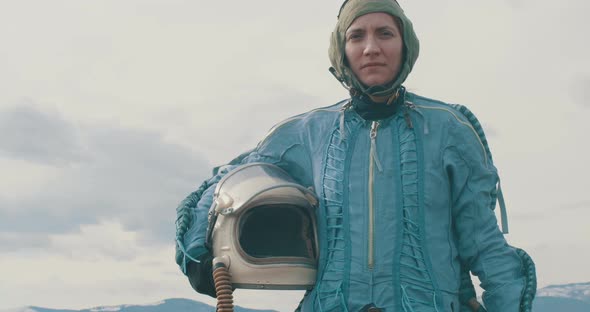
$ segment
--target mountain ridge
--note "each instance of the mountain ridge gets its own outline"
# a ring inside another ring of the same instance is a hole
[[[590,304],[590,281],[585,283],[573,283],[557,285],[550,285],[542,288],[537,291],[537,296],[542,297],[550,297],[569,298],[574,299],[585,302]]]
[[[167,312],[171,311],[178,312],[206,312],[215,311],[215,307],[195,300],[183,298],[168,298],[154,303],[142,304],[129,304],[109,306],[99,306],[80,310],[64,309],[55,309],[33,306],[28,306],[4,310],[0,310],[0,312]],[[234,312],[278,312],[280,311],[265,309],[256,309],[246,308],[238,306],[234,306]]]
[[[549,285],[538,290],[533,309],[536,312],[552,312],[557,311],[580,312],[586,312],[590,311],[590,282],[572,283],[557,285]],[[80,310],[64,309],[55,309],[33,306],[29,306],[17,308],[0,310],[0,312],[171,312],[206,312],[215,311],[215,307],[195,300],[183,298],[170,298],[158,302],[143,304],[129,304],[109,306],[99,306]],[[254,309],[235,306],[234,311],[237,312],[280,312],[279,311],[267,309]]]

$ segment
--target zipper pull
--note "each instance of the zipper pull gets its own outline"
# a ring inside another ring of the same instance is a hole
[[[409,129],[413,129],[413,124],[409,115],[409,113],[408,109],[414,110],[416,106],[415,105],[414,103],[409,101],[405,101],[405,103],[404,103],[407,108],[404,112],[404,117],[406,124]]]
[[[339,124],[340,138],[339,136],[340,144],[346,138],[345,125],[344,120],[345,122],[345,112],[348,108],[352,106],[352,99],[349,99],[348,102],[343,105],[340,110],[340,117]]]
[[[340,109],[341,112],[343,112],[347,110],[348,108],[352,106],[352,99],[349,99]]]
[[[410,117],[407,108],[404,113],[404,117],[407,125],[409,129],[413,129],[413,124]]]
[[[425,135],[429,134],[429,130],[428,121],[419,108],[413,103],[409,101],[405,102],[406,107],[414,111],[419,115],[420,115],[424,122],[424,133]],[[405,115],[406,123],[410,129],[413,129],[413,125],[411,120],[407,109],[406,108]]]
[[[382,167],[379,159],[378,156],[377,150],[376,143],[377,130],[379,126],[379,122],[375,121],[373,121],[371,125],[370,135],[371,143],[371,157],[375,163],[379,172],[382,172]]]

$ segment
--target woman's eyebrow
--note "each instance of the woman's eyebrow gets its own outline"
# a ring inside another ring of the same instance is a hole
[[[375,29],[380,30],[395,30],[396,28],[392,26],[388,25],[386,25],[378,27]]]
[[[350,33],[355,33],[367,31],[363,28],[359,27],[354,28],[350,27],[346,32],[347,34]],[[384,25],[382,26],[376,27],[375,29],[379,31],[384,30],[395,30],[397,29],[393,26],[389,25]]]
[[[355,27],[357,28],[350,28],[346,31],[347,35],[349,33],[354,33],[363,32],[366,30],[363,28]]]

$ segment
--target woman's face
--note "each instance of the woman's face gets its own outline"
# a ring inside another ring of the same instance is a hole
[[[383,85],[394,80],[398,73],[402,64],[403,54],[403,42],[401,33],[397,23],[391,15],[379,12],[362,15],[355,19],[346,32],[345,52],[348,64],[358,80],[368,87],[379,85]]]

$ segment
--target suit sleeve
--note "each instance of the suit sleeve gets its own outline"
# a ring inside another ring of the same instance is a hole
[[[491,160],[487,157],[484,146],[473,129],[465,124],[457,123],[450,126],[448,142],[443,155],[445,168],[450,180],[453,205],[452,210],[454,226],[458,240],[459,255],[461,259],[481,281],[481,286],[484,290],[483,298],[486,309],[490,312],[518,312],[524,283],[521,261],[514,248],[509,246],[498,226],[496,217],[490,203],[498,181],[497,171]]]

